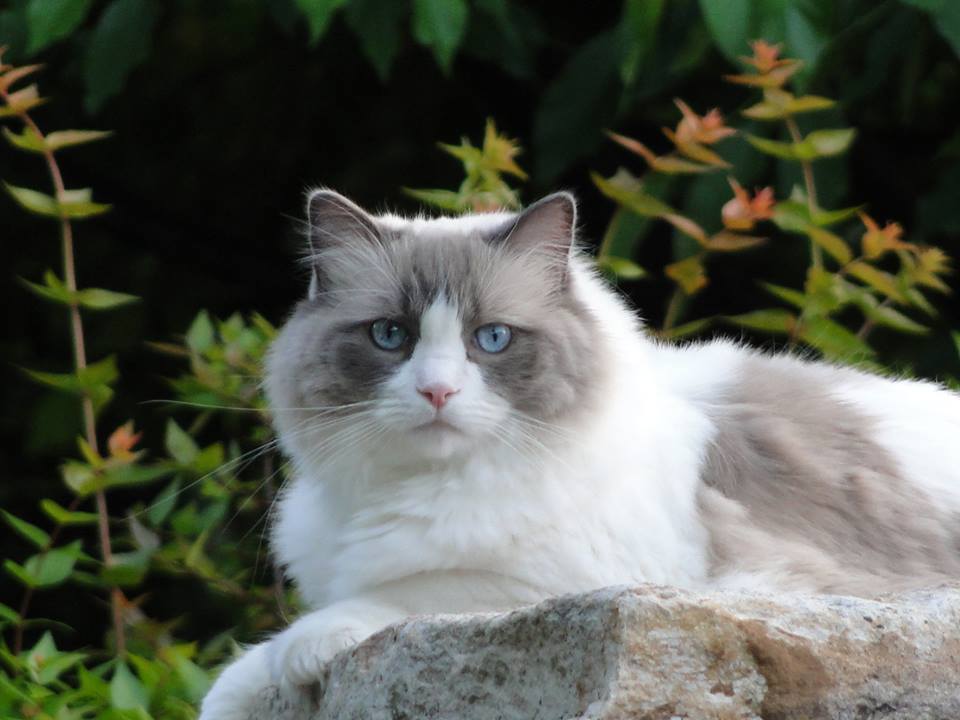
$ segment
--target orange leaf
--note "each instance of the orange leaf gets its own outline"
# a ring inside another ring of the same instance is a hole
[[[108,439],[108,447],[110,455],[115,458],[126,459],[130,458],[133,454],[131,450],[141,438],[142,433],[133,433],[134,425],[132,420],[115,429]]]

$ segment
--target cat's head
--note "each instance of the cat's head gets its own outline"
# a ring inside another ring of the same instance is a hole
[[[371,215],[334,191],[318,190],[308,200],[311,281],[308,296],[298,306],[271,350],[267,387],[284,444],[303,460],[320,462],[343,453],[370,454],[381,448],[415,459],[446,459],[495,442],[522,452],[588,399],[595,379],[600,328],[577,290],[588,274],[575,249],[576,204],[571,194],[557,192],[518,213],[495,213],[431,219]]]

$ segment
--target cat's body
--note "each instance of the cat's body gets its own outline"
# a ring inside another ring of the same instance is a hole
[[[267,382],[279,432],[298,470],[278,505],[272,549],[314,611],[228,668],[204,704],[204,719],[243,718],[251,695],[273,681],[310,684],[333,653],[410,614],[503,610],[557,595],[619,584],[650,582],[682,586],[868,594],[960,578],[960,397],[931,384],[892,380],[786,356],[768,356],[725,341],[685,347],[661,346],[643,335],[635,315],[571,247],[575,211],[570,196],[552,196],[519,216],[498,214],[439,220],[372,218],[339,196],[321,191],[310,202],[316,265],[310,298],[297,309],[273,349]]]

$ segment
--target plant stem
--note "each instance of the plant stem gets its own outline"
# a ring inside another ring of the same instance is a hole
[[[876,323],[873,319],[867,318],[856,334],[856,337],[861,340],[865,341],[876,325]],[[892,299],[887,298],[879,304],[878,308],[885,308],[892,304]]]
[[[801,162],[806,190],[808,210],[812,219],[818,208],[812,161],[806,160]],[[786,126],[794,143],[802,143],[802,136],[796,122],[793,117],[787,116],[785,120]],[[813,265],[819,268],[823,266],[822,249],[811,240],[811,249]]]
[[[77,291],[76,270],[72,226],[69,218],[63,214],[59,217],[65,285],[72,294]],[[17,116],[44,144],[43,154],[55,192],[55,198],[59,201],[65,191],[65,187],[60,169],[53,152],[46,146],[44,134],[26,111],[20,111]],[[73,299],[69,304],[69,310],[75,370],[79,372],[87,367],[84,331],[78,303]],[[109,565],[113,559],[109,523],[109,517],[105,493],[102,489],[95,492],[95,500],[98,518],[98,530],[102,561]],[[111,591],[111,604],[117,654],[124,655],[126,646],[122,614],[123,595],[115,586]],[[84,392],[81,399],[85,439],[94,452],[99,453],[94,406],[89,393]],[[7,104],[9,96],[6,90],[0,90],[0,95]]]

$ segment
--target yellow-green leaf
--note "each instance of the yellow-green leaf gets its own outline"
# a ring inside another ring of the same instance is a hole
[[[806,228],[805,232],[812,241],[822,248],[839,263],[843,265],[849,262],[852,258],[852,253],[848,245],[841,237],[822,228],[810,225]]]
[[[27,188],[20,187],[4,182],[4,188],[19,205],[28,211],[35,214],[48,217],[59,218],[60,216],[56,199],[43,193]]]
[[[789,288],[769,283],[760,283],[763,287],[776,297],[794,306],[799,309],[803,309],[807,303],[807,296],[802,292]]]
[[[743,314],[731,316],[724,316],[724,320],[739,326],[769,332],[787,334],[793,331],[797,321],[795,314],[786,310],[773,308],[754,311]]]
[[[860,280],[881,293],[900,303],[905,303],[906,299],[901,291],[896,279],[894,276],[862,261],[856,261],[849,264],[846,268],[846,272]]]
[[[806,161],[833,156],[843,153],[851,144],[855,136],[855,129],[814,130],[800,142],[792,143],[782,142],[747,134],[745,136],[750,144],[758,150],[766,154],[783,159],[798,161]]]
[[[757,236],[744,235],[728,231],[720,231],[707,239],[704,245],[708,250],[722,252],[735,252],[758,246],[766,242],[766,238]]]
[[[113,132],[107,131],[85,130],[65,130],[51,132],[46,135],[45,144],[51,150],[55,151],[60,149],[94,142],[111,136]]]
[[[36,526],[19,518],[4,510],[0,509],[0,515],[4,520],[13,530],[39,548],[43,549],[50,543],[50,536],[47,532]]]
[[[94,513],[78,511],[72,511],[61,506],[53,500],[44,498],[39,504],[44,513],[55,522],[61,525],[84,525],[95,524],[98,520],[98,516]]]
[[[713,318],[704,318],[685,323],[675,327],[664,330],[659,333],[660,337],[671,339],[678,339],[690,336],[698,333],[710,326],[713,322]]]
[[[594,183],[602,193],[627,209],[638,215],[649,217],[658,217],[677,214],[670,206],[644,191],[642,183],[626,170],[621,168],[615,175],[607,179],[596,173],[591,173],[591,177]]]
[[[873,356],[874,352],[867,344],[853,333],[837,323],[824,316],[806,317],[802,323],[799,334],[800,339],[824,353],[828,357],[845,360],[855,357]]]
[[[5,105],[0,106],[0,118],[20,115],[45,102],[46,99],[39,96],[38,90],[36,85],[32,85],[12,93],[8,94]]]
[[[598,258],[598,266],[604,271],[616,278],[627,280],[634,280],[646,277],[648,273],[640,266],[634,262],[625,258],[608,256]]]
[[[29,126],[25,126],[21,133],[16,133],[5,127],[1,128],[4,137],[11,146],[29,152],[40,154],[44,152],[46,147],[43,139]]]
[[[97,288],[90,288],[77,291],[76,296],[77,302],[83,307],[94,310],[105,310],[132,303],[138,302],[140,298],[134,295]]]
[[[686,295],[693,295],[708,284],[708,280],[701,256],[695,255],[666,266],[664,270],[666,275],[676,282]]]

